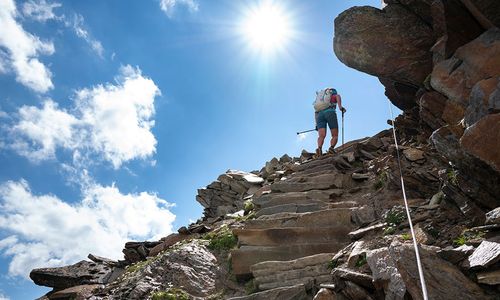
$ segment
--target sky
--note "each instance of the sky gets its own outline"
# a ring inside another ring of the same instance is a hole
[[[337,89],[347,110],[345,117],[345,141],[370,136],[386,128],[389,117],[387,100],[378,79],[345,66],[335,56],[332,49],[333,21],[338,14],[354,5],[380,6],[380,0],[331,1],[271,0],[242,1],[226,0],[153,0],[135,1],[113,0],[63,1],[59,0],[0,1],[0,299],[35,299],[51,289],[33,285],[27,276],[32,268],[68,265],[83,259],[90,253],[116,259],[122,258],[121,250],[126,241],[159,239],[202,217],[202,207],[195,200],[196,190],[209,184],[228,169],[248,171],[260,170],[268,160],[286,154],[298,157],[303,149],[313,152],[316,147],[315,133],[297,136],[296,132],[314,128],[312,104],[316,90],[331,86]]]

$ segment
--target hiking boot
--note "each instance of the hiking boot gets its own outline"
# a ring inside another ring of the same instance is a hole
[[[336,154],[337,153],[332,145],[328,150],[327,153],[330,154]]]
[[[315,157],[318,158],[322,156],[322,152],[321,148],[317,148],[316,151]]]

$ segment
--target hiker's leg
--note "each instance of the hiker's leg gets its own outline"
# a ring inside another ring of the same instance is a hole
[[[332,128],[334,129],[330,129],[331,133],[331,139],[330,144],[332,149],[335,148],[336,145],[338,140],[338,128]]]
[[[318,128],[318,138],[317,143],[318,145],[318,149],[322,149],[326,135],[326,128]]]

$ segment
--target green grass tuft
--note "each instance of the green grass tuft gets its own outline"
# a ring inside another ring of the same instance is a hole
[[[217,231],[206,234],[203,238],[209,241],[208,248],[212,250],[218,251],[229,250],[233,248],[237,245],[237,238],[227,226],[224,226]]]
[[[181,289],[172,288],[165,291],[161,291],[155,292],[151,295],[151,299],[154,300],[189,300],[189,295]]]

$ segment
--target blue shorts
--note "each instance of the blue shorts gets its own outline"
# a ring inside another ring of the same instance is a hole
[[[327,123],[329,127],[331,129],[338,129],[338,122],[335,108],[328,108],[317,113],[316,120],[316,124],[318,129],[321,128],[326,128]]]

